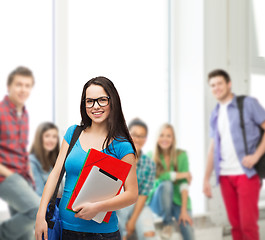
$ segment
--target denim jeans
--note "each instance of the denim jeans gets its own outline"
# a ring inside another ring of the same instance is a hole
[[[121,240],[120,233],[121,232],[117,231],[112,233],[89,233],[77,232],[63,229],[62,240]]]
[[[150,203],[150,206],[154,213],[155,213],[163,219],[163,224],[165,225],[169,225],[173,223],[173,217],[178,221],[180,214],[181,210],[181,206],[177,205],[173,202],[173,183],[170,181],[162,181],[153,196]],[[180,227],[181,234],[184,240],[193,240],[194,238],[194,234],[192,226],[190,225],[186,222],[186,226],[182,223],[179,225]],[[188,212],[191,217],[191,213],[189,210]]]
[[[145,206],[139,216],[136,222],[135,230],[137,235],[138,240],[157,240],[156,236],[150,237],[145,237],[144,234],[148,232],[155,232],[155,228],[153,218],[153,214],[149,206]],[[121,209],[117,211],[116,212],[118,219],[120,232],[122,237],[127,235],[126,228],[126,224],[134,210],[135,204],[134,204],[122,209]]]
[[[8,204],[11,216],[8,220],[0,223],[0,239],[9,240],[29,240],[34,239],[34,227],[36,216],[37,211],[39,206],[40,198],[35,192],[32,187],[23,177],[18,174],[14,173],[5,179],[0,185],[0,197]]]

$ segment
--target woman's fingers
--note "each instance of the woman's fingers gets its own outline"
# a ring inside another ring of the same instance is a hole
[[[45,231],[44,232],[44,240],[48,240],[48,230],[47,230]]]

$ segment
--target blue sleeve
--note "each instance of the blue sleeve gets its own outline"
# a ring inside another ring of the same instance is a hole
[[[69,127],[66,132],[64,136],[65,141],[69,144],[70,144],[72,137],[73,134],[75,129],[77,126],[78,125],[73,125]]]
[[[247,110],[252,113],[252,118],[254,122],[258,125],[261,125],[265,120],[265,111],[263,107],[260,104],[257,99],[251,97],[247,97],[245,103]]]
[[[39,165],[37,161],[38,161],[34,155],[30,154],[29,156],[30,164],[34,179],[36,188],[36,193],[40,196],[42,196],[43,188],[44,190],[45,183],[42,177],[42,171],[41,173],[40,164]]]
[[[209,133],[210,138],[214,138],[214,132],[213,119],[213,114],[212,112],[210,119],[210,135]]]
[[[121,159],[125,156],[131,153],[134,154],[135,154],[135,153],[132,146],[130,142],[126,141],[122,141],[124,142],[119,142],[119,146],[118,149],[116,149],[114,150],[118,152],[116,152],[117,154],[119,159]]]

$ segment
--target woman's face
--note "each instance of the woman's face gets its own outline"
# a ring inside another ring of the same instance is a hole
[[[48,152],[53,151],[56,147],[58,143],[58,133],[57,129],[50,129],[46,130],[43,134],[43,146],[44,150]]]
[[[98,85],[91,85],[87,88],[86,93],[86,101],[85,99],[86,105],[86,110],[87,114],[92,121],[92,123],[96,123],[98,124],[106,122],[110,112],[110,108],[109,101],[106,97],[109,97],[105,91],[104,88]],[[91,103],[94,106],[90,107]],[[99,99],[96,102],[95,99]]]
[[[158,140],[158,144],[161,149],[165,151],[168,150],[172,146],[174,138],[172,130],[170,128],[167,128],[163,129],[160,135]]]

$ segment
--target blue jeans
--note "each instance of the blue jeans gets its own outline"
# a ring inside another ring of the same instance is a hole
[[[33,189],[31,185],[21,176],[15,173],[5,179],[0,185],[0,197],[5,201],[6,201],[9,207],[11,218],[1,223],[0,224],[0,239],[9,240],[29,240],[34,239],[34,227],[36,216],[37,211],[39,206],[40,198]]]
[[[145,206],[139,216],[136,222],[135,230],[137,235],[138,240],[157,240],[156,236],[152,237],[145,237],[144,234],[148,232],[154,232],[155,234],[155,228],[153,218],[153,214],[149,206]],[[126,225],[130,217],[133,212],[135,205],[136,204],[134,204],[124,208],[116,211],[117,217],[118,217],[119,227],[121,234],[122,237],[127,236]]]
[[[169,225],[173,223],[173,217],[178,221],[180,215],[181,207],[182,206],[176,205],[173,201],[173,183],[170,181],[162,181],[159,186],[155,192],[150,202],[150,206],[154,213],[155,213],[159,216],[162,217],[164,225]],[[182,236],[184,240],[193,240],[194,238],[193,227],[186,222],[186,226],[185,227],[183,223],[180,224],[180,229]],[[191,213],[189,210],[188,212],[191,217]]]
[[[119,231],[118,231],[111,233],[91,233],[77,232],[63,229],[62,238],[62,240],[121,240],[120,234]]]

